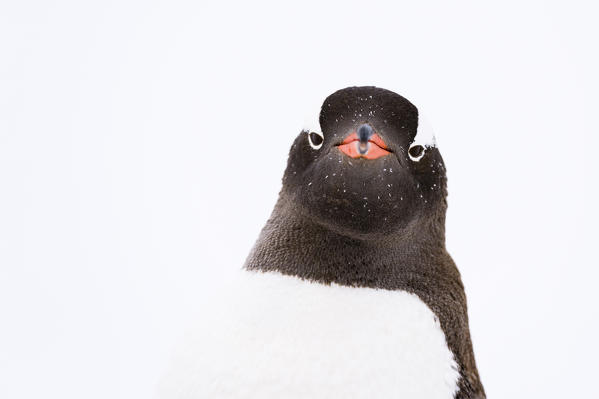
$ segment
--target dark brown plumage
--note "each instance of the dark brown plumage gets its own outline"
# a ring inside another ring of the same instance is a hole
[[[416,163],[406,153],[418,130],[418,109],[404,98],[390,91],[373,87],[352,87],[335,92],[324,101],[320,115],[320,122],[324,135],[324,144],[317,152],[309,146],[306,133],[302,132],[292,145],[279,199],[245,265],[250,270],[275,271],[319,282],[407,291],[415,294],[430,307],[437,317],[460,369],[459,391],[455,398],[485,398],[484,390],[478,375],[469,332],[466,299],[459,272],[445,248],[446,177],[444,164],[437,147],[426,148],[424,156]],[[345,156],[335,148],[351,130],[367,122],[384,139],[392,153],[376,160],[354,159]]]

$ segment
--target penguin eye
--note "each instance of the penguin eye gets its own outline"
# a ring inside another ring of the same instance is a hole
[[[415,162],[418,162],[423,156],[425,152],[425,148],[421,145],[416,144],[412,144],[408,150],[408,154],[411,160]]]
[[[310,145],[313,149],[317,150],[321,148],[324,140],[324,137],[322,133],[312,131],[308,133],[308,140]]]

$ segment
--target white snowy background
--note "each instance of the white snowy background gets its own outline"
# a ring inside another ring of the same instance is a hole
[[[379,85],[404,95],[423,108],[435,130],[449,175],[448,247],[461,270],[469,301],[470,325],[481,378],[490,398],[532,398],[599,397],[596,380],[599,332],[597,174],[599,68],[597,6],[591,1],[430,2],[322,1],[283,2],[79,1],[3,0],[0,4],[0,398],[148,398],[167,361],[170,349],[199,302],[243,262],[275,202],[288,151],[308,111],[332,91],[351,85]]]

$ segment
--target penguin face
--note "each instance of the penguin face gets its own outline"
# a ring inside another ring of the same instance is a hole
[[[419,117],[418,109],[406,99],[391,91],[374,87],[351,87],[334,92],[323,103],[319,116],[320,130],[303,130],[292,145],[283,181],[283,193],[305,214],[317,222],[343,234],[354,236],[384,235],[396,232],[421,219],[438,215],[438,210],[445,211],[446,184],[445,169],[440,153],[434,145],[434,140],[422,141],[421,132],[424,126]]]

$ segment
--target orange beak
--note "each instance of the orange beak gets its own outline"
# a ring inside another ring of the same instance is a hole
[[[366,144],[366,151],[360,151],[360,146],[363,145],[360,141],[356,132],[354,132],[345,138],[341,145],[338,146],[339,150],[346,155],[352,158],[358,158],[362,157],[370,160],[379,158],[384,156],[390,154],[385,143],[379,135],[375,133],[368,140]]]

